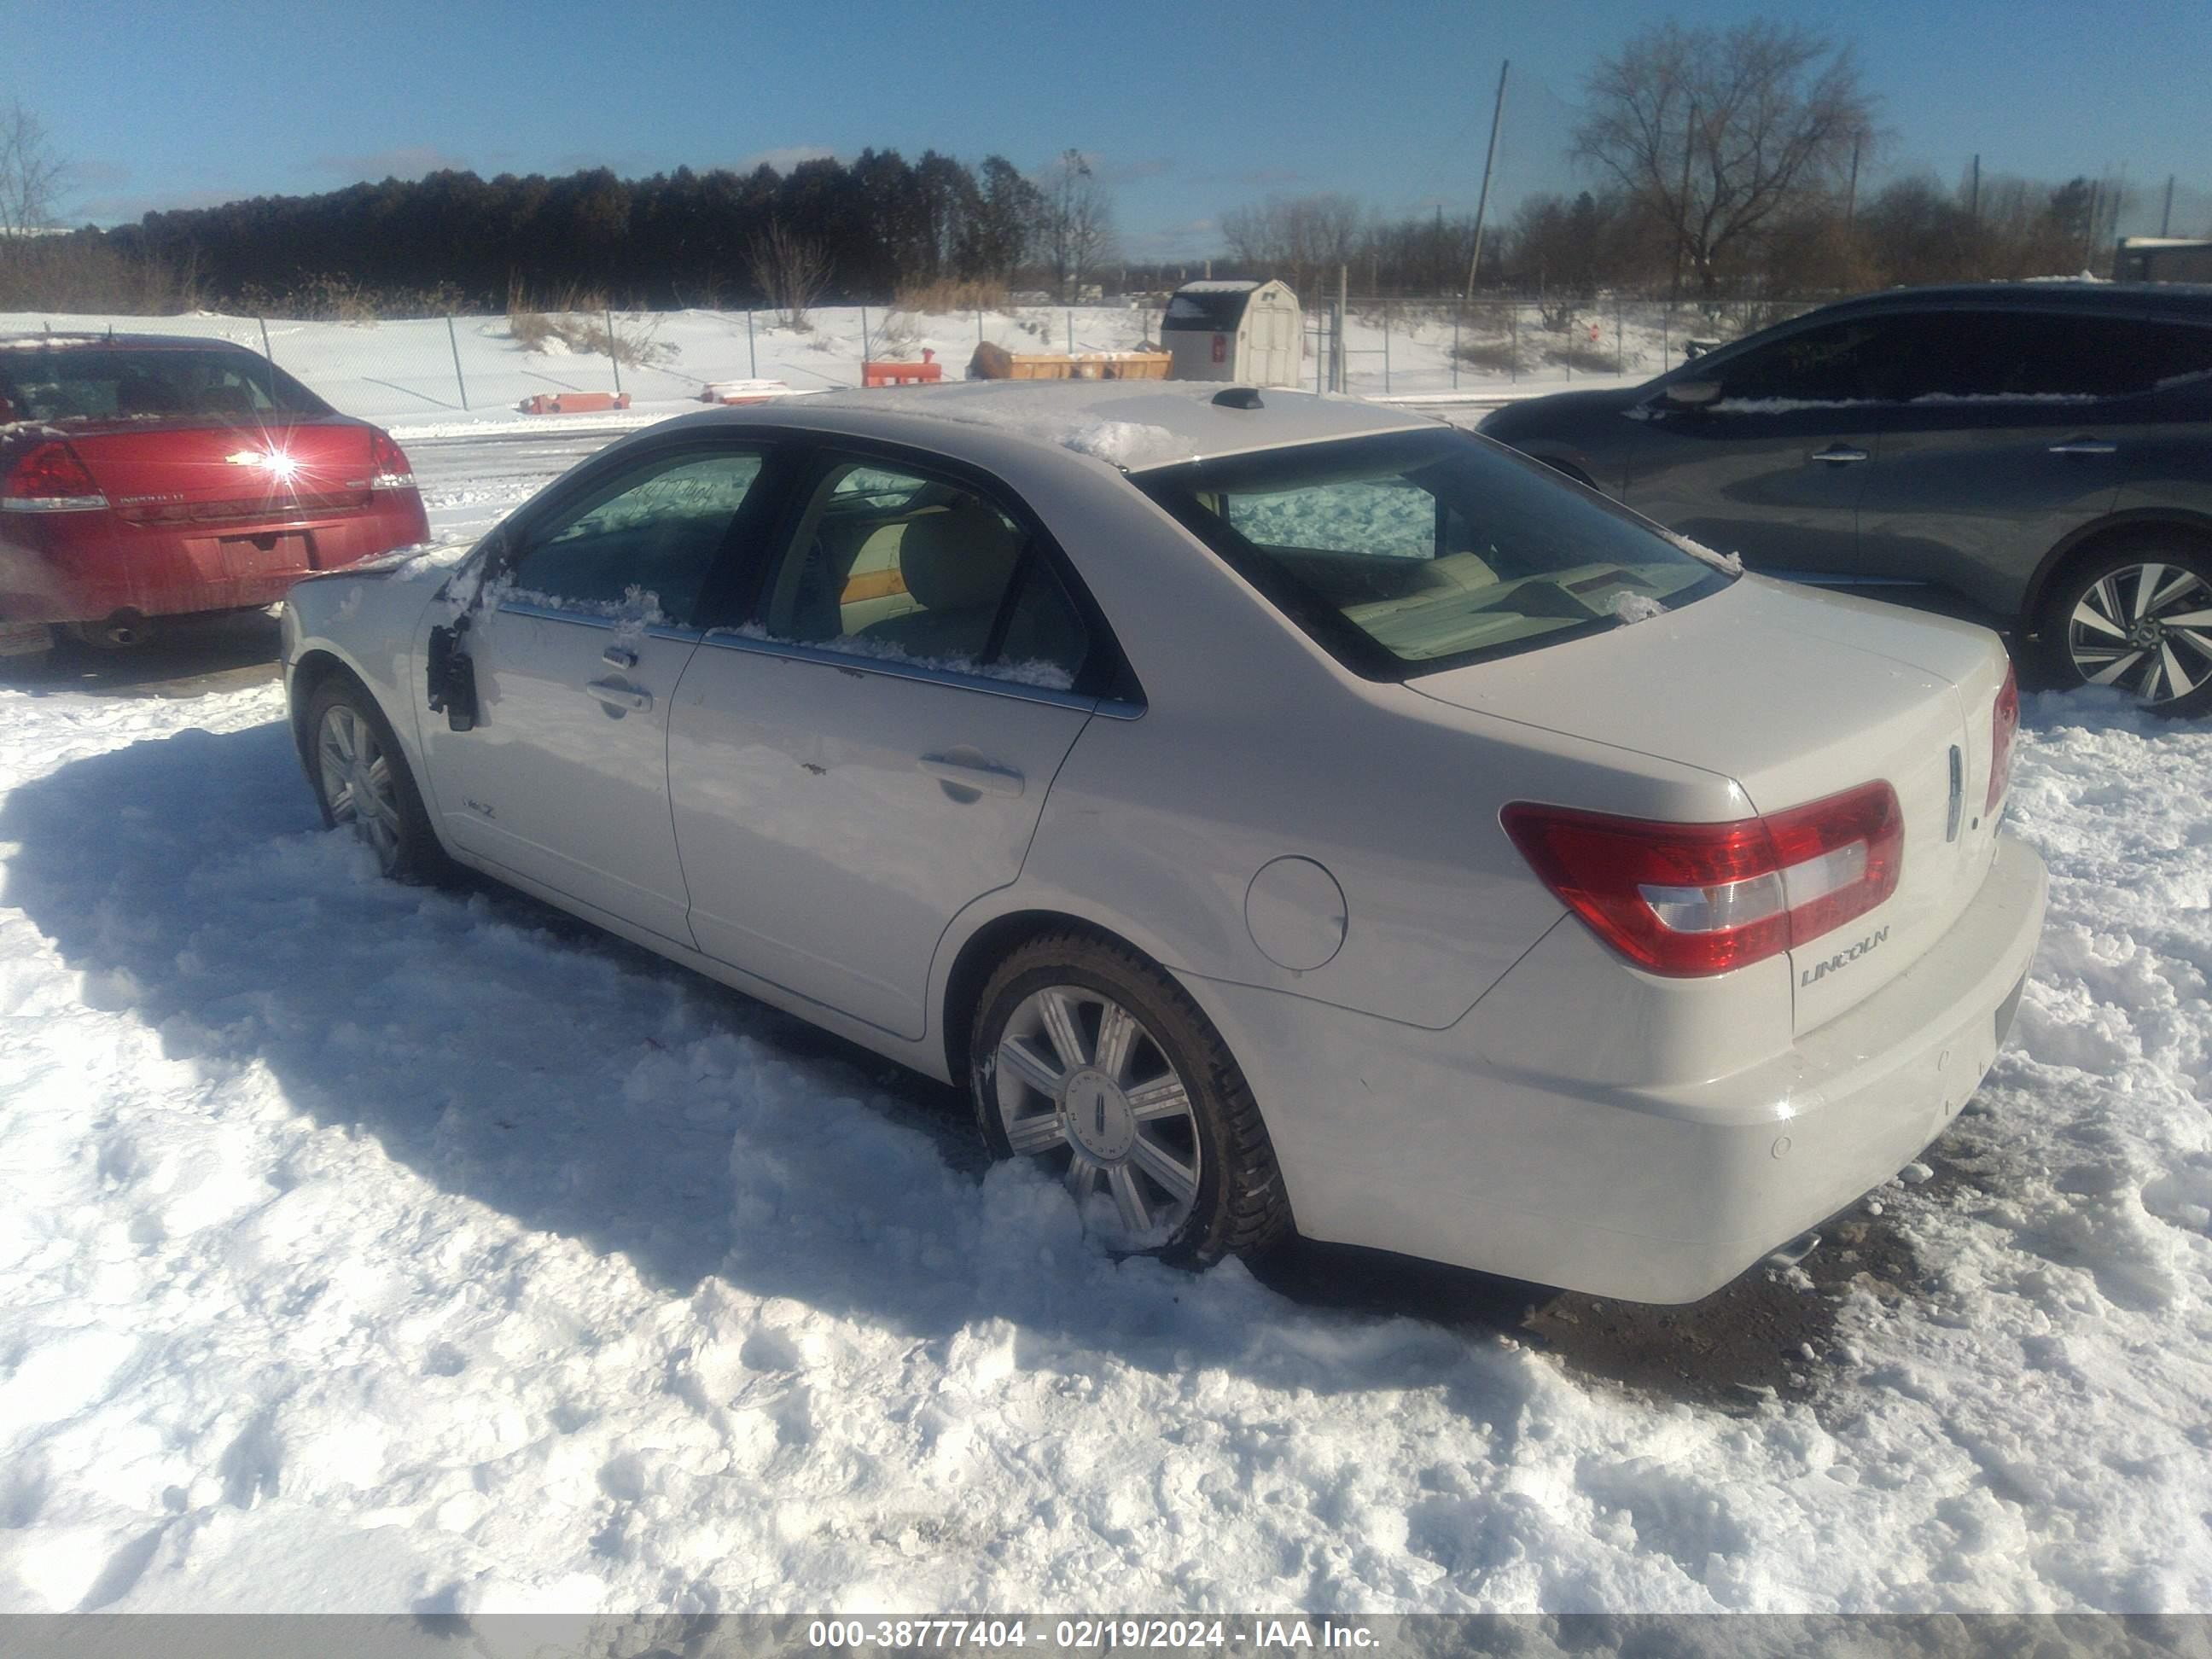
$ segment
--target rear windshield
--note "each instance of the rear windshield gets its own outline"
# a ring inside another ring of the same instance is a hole
[[[1686,552],[1645,522],[1589,496],[1544,469],[1465,433],[1442,430],[1316,444],[1145,472],[1134,482],[1349,668],[1370,678],[1399,679],[1604,631],[1688,604],[1724,587],[1732,578],[1713,562]]]
[[[329,414],[329,406],[262,356],[241,350],[70,345],[0,349],[0,395],[12,407],[13,419],[47,422],[151,416],[227,417],[246,422],[275,414]]]

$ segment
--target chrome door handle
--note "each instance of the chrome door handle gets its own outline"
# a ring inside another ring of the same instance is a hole
[[[586,689],[598,700],[606,705],[634,711],[644,711],[652,708],[653,699],[650,694],[617,680],[591,682]]]
[[[2103,456],[2116,453],[2118,447],[2114,442],[2082,436],[2048,447],[2050,453],[2063,455]]]
[[[925,755],[916,763],[925,774],[957,787],[1010,797],[1018,797],[1024,793],[1024,779],[1019,771],[984,763],[957,761],[940,755]]]
[[[602,661],[610,665],[623,670],[635,668],[640,658],[635,651],[620,645],[611,645],[603,652]]]
[[[1843,464],[1863,461],[1869,458],[1869,452],[1860,448],[1832,444],[1828,449],[1814,453],[1810,458],[1814,460],[1830,464]]]

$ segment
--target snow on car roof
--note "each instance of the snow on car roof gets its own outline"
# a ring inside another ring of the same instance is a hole
[[[1215,401],[1230,386],[1218,382],[999,381],[962,382],[927,388],[823,394],[790,410],[788,418],[803,424],[828,424],[859,435],[904,436],[919,422],[987,428],[1002,434],[1095,457],[1130,471],[1227,455],[1370,434],[1425,429],[1438,423],[1428,416],[1348,398],[1281,388],[1259,388],[1256,408],[1231,407]],[[726,411],[731,418],[763,418],[757,409]]]

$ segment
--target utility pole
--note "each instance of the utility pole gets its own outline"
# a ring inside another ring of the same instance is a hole
[[[1861,153],[1861,139],[1855,137],[1852,147],[1846,205],[1846,229],[1852,225],[1855,216],[1856,186]]]
[[[2164,206],[2161,216],[2160,235],[2163,239],[2169,234],[2176,175],[2170,173],[2165,190]]]
[[[1978,152],[1972,156],[1972,180],[1970,189],[1970,222],[1978,232],[1979,225],[1978,205],[1979,199],[1980,158]]]
[[[1680,222],[1674,240],[1673,270],[1670,283],[1669,313],[1679,304],[1682,258],[1689,214],[1689,183],[1697,126],[1697,105],[1694,98],[1689,102],[1680,195]]]
[[[1495,153],[1502,122],[1502,113],[1510,62],[1509,58],[1501,62],[1501,70],[1493,112],[1493,122],[1487,150],[1484,174],[1479,196],[1474,236],[1474,244],[1463,299],[1470,299],[1477,279],[1487,201],[1494,165]]]

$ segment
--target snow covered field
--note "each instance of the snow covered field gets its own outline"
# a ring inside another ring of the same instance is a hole
[[[587,422],[601,431],[641,426],[694,408],[708,383],[756,377],[781,380],[796,393],[858,386],[863,356],[911,360],[932,348],[951,378],[960,378],[981,337],[1022,353],[1134,349],[1159,323],[1157,310],[1097,306],[916,316],[849,307],[819,309],[805,331],[770,327],[770,313],[755,313],[750,340],[745,313],[696,310],[615,316],[617,332],[648,334],[659,355],[654,368],[624,367],[620,382],[635,400],[629,412],[560,416],[520,415],[516,404],[534,394],[616,389],[606,357],[521,348],[502,317],[445,319],[355,324],[268,319],[266,346],[274,361],[344,412],[386,424],[402,441]],[[1651,377],[1680,356],[1680,329],[1664,334],[1652,309],[1616,333],[1611,313],[1597,315],[1598,339],[1583,325],[1571,337],[1542,334],[1526,307],[1519,338],[1525,369],[1451,368],[1454,332],[1447,313],[1395,307],[1387,321],[1382,310],[1357,307],[1346,329],[1350,390],[1364,396],[1492,398],[1623,383],[1618,374],[1591,374],[1543,361],[1543,349],[1570,346],[1627,364],[1630,382]],[[207,313],[160,319],[0,313],[0,332],[114,329],[220,337],[259,352],[265,343],[259,319]],[[1306,383],[1310,386],[1316,342],[1307,341]],[[1471,346],[1478,337],[1471,326],[1460,337]]]
[[[954,1101],[714,987],[517,899],[391,886],[349,841],[320,834],[270,685],[169,702],[0,691],[0,1609],[2212,1609],[2212,730],[2149,721],[2115,697],[2031,698],[2013,813],[2053,866],[2051,920],[2009,1051],[1927,1170],[1880,1194],[1868,1228],[1911,1246],[1908,1273],[1838,1273],[1833,1342],[1795,1361],[1807,1387],[1731,1408],[1606,1383],[1516,1325],[1334,1310],[1224,1267],[1200,1278],[1108,1258],[1082,1237],[1066,1200],[1024,1169],[983,1170]],[[436,529],[468,535],[605,437],[536,431],[413,446]]]

